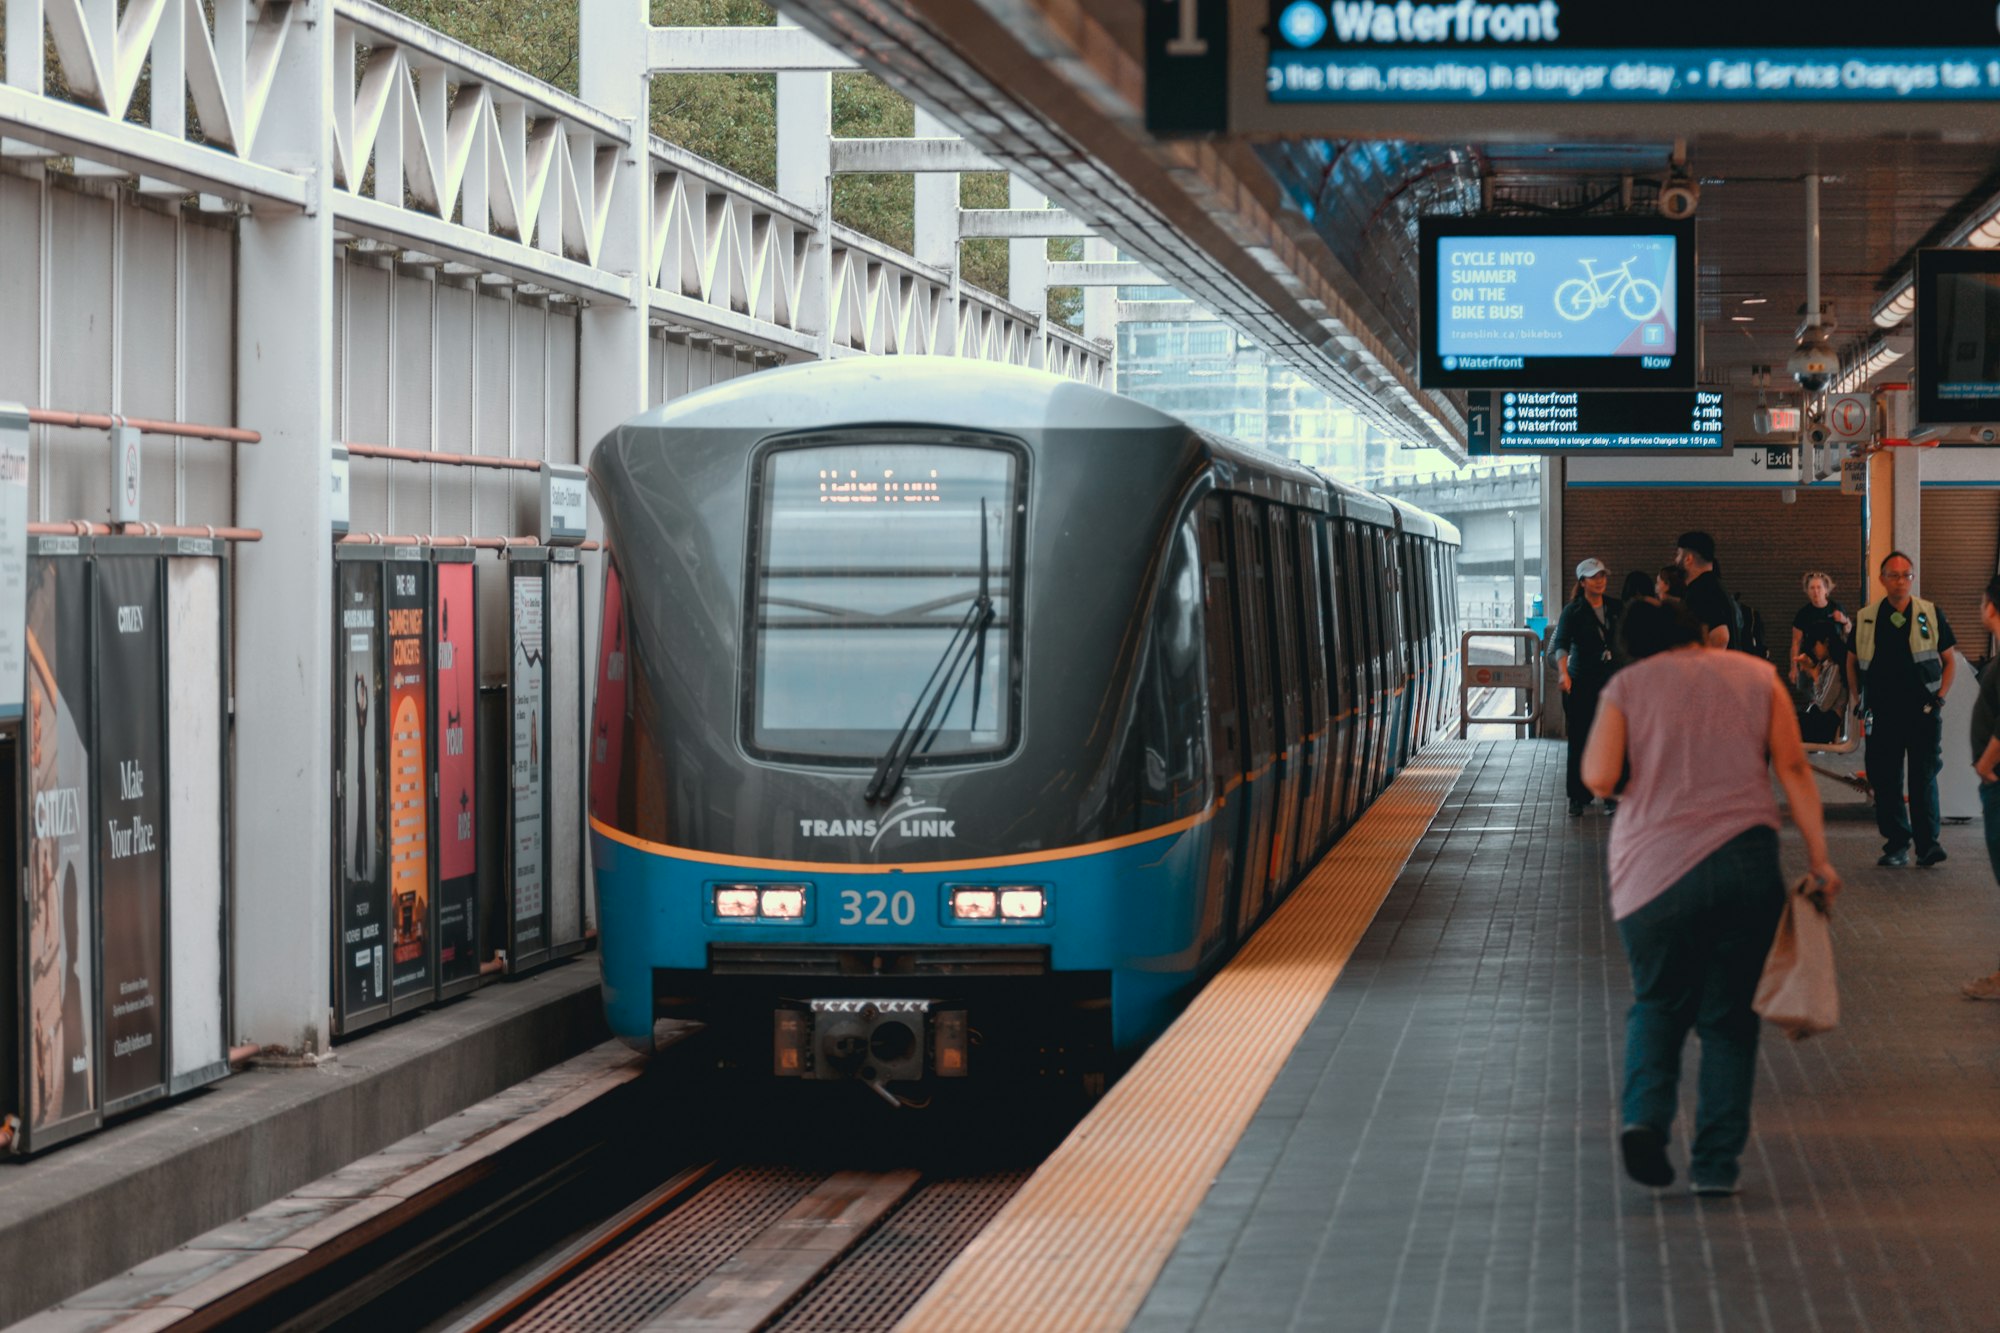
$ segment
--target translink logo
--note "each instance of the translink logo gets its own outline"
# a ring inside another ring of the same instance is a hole
[[[1346,44],[1481,43],[1548,43],[1560,40],[1561,5],[1555,0],[1541,0],[1537,3],[1491,4],[1468,0],[1428,3],[1412,0],[1377,3],[1373,0],[1330,0],[1331,29],[1337,41]],[[1325,35],[1328,26],[1317,3],[1299,0],[1280,14],[1279,27],[1286,39],[1299,48],[1313,46]]]

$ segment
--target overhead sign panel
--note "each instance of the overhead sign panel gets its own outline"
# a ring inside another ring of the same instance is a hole
[[[1697,374],[1691,314],[1695,263],[1692,226],[1653,218],[1587,218],[1564,222],[1478,216],[1424,218],[1420,225],[1420,379],[1425,389],[1691,388]]]
[[[1720,390],[1700,390],[1690,393],[1641,393],[1546,391],[1502,392],[1476,396],[1468,411],[1468,452],[1474,455],[1581,453],[1720,453],[1726,451],[1723,416],[1724,400]]]
[[[1232,12],[1230,130],[1324,131],[1329,108],[1400,107],[1491,105],[1518,111],[1481,128],[1549,123],[1536,105],[1589,103],[1682,108],[1683,112],[1751,105],[2000,102],[2000,29],[1991,0],[1943,0],[1922,7],[1921,22],[1899,19],[1871,0],[1769,0],[1751,7],[1725,0],[1689,0],[1670,9],[1569,0],[1500,3],[1442,0],[1250,0]],[[1711,116],[1702,126],[1731,123]]]

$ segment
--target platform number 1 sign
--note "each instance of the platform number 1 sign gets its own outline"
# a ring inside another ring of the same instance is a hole
[[[1148,0],[1146,11],[1146,127],[1152,134],[1165,136],[1207,134],[1227,128],[1227,12],[1222,0]]]

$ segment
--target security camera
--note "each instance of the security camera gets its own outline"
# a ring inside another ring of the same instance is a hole
[[[1838,370],[1838,360],[1832,347],[1818,327],[1812,327],[1805,332],[1787,362],[1787,369],[1806,393],[1818,393],[1826,387]]]
[[[1699,187],[1693,180],[1685,178],[1674,178],[1661,188],[1658,198],[1658,208],[1661,215],[1670,220],[1683,220],[1693,217],[1697,209],[1699,197]]]
[[[1983,444],[1992,444],[2000,440],[2000,431],[1991,426],[1979,428],[1976,432],[1977,439]]]
[[[1824,446],[1829,440],[1829,430],[1822,424],[1815,423],[1806,430],[1804,436],[1807,443],[1815,447]]]

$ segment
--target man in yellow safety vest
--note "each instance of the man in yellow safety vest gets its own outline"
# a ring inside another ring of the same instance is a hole
[[[1944,861],[1936,776],[1941,766],[1940,722],[1943,702],[1952,685],[1954,633],[1937,605],[1913,596],[1914,564],[1907,555],[1897,550],[1885,557],[1879,573],[1887,596],[1857,613],[1854,652],[1848,659],[1850,694],[1866,722],[1865,763],[1884,847],[1878,866],[1909,865],[1909,849],[1914,840],[1918,866],[1931,867]],[[1910,781],[1907,815],[1903,788],[1905,767]]]

